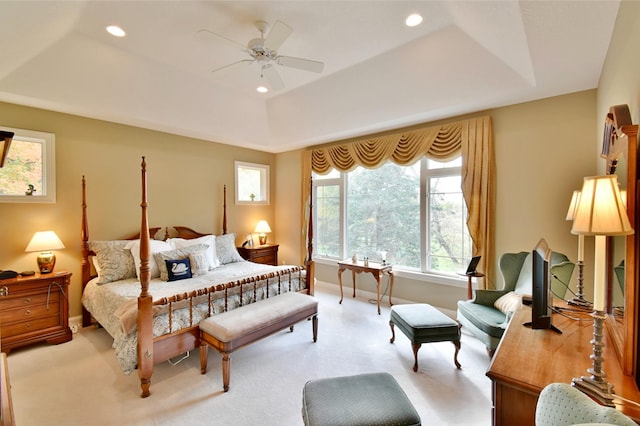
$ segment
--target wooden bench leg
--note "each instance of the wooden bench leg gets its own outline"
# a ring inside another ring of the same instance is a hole
[[[203,342],[200,346],[200,360],[201,374],[205,374],[207,369],[208,357],[208,346],[207,344]]]
[[[394,324],[392,321],[389,321],[390,329],[391,327],[392,336],[390,340],[390,343],[394,343],[395,339]]]
[[[414,357],[415,362],[413,367],[413,371],[416,372],[418,371],[418,350],[420,349],[421,345],[421,343],[413,343],[412,346]]]
[[[317,315],[315,315],[312,317],[312,321],[313,339],[314,343],[317,342],[318,321]]]
[[[457,368],[460,369],[461,369],[461,364],[459,363],[457,358],[461,345],[460,341],[459,340],[457,341],[453,341],[453,343],[455,346],[454,362]]]
[[[223,353],[222,363],[223,383],[223,387],[225,393],[229,390],[230,376],[230,354],[228,353]]]

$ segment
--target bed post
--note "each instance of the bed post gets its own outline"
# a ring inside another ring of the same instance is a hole
[[[310,295],[314,295],[315,274],[314,267],[314,263],[312,259],[313,249],[313,200],[313,182],[311,177],[310,180],[309,205],[308,230],[307,237],[308,241],[307,252],[307,260],[305,264],[307,272],[307,277],[309,293]]]
[[[89,247],[88,243],[89,235],[86,208],[87,208],[86,201],[86,182],[84,174],[82,177],[82,204],[81,227],[81,273],[82,293],[86,285],[91,278],[91,270],[89,260]],[[91,323],[91,314],[82,305],[82,327],[88,327]]]
[[[153,364],[152,297],[148,291],[150,278],[149,255],[149,244],[150,234],[148,226],[147,205],[147,191],[146,168],[145,158],[143,155],[141,167],[142,187],[141,216],[140,241],[140,257],[141,261],[140,274],[141,293],[138,299],[138,317],[137,322],[138,340],[137,344],[138,354],[138,370],[142,392],[141,396],[144,398],[150,395],[151,376],[153,373]]]
[[[222,233],[223,235],[227,233],[227,216],[226,195],[226,183],[223,188],[223,228]]]

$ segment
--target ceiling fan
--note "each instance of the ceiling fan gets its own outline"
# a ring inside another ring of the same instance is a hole
[[[247,53],[252,58],[237,61],[211,71],[216,72],[243,64],[259,63],[262,77],[266,78],[273,91],[282,90],[285,86],[274,65],[278,65],[318,73],[323,71],[324,63],[319,61],[279,55],[277,51],[293,32],[291,27],[280,21],[276,21],[265,39],[265,34],[268,28],[268,23],[264,21],[256,21],[255,25],[260,33],[260,37],[252,39],[245,45],[234,41],[214,32],[204,29],[198,31],[198,33],[211,35],[231,46]]]

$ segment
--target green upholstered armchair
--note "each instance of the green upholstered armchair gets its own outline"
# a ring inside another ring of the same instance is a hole
[[[500,297],[512,291],[522,295],[531,295],[532,275],[532,270],[531,252],[520,252],[502,254],[498,265],[504,281],[502,290],[475,290],[473,299],[458,301],[457,319],[466,330],[484,343],[490,356],[492,356],[508,324],[511,312],[504,313],[496,308],[494,304]],[[550,261],[551,267],[551,289],[554,297],[564,299],[575,265],[564,254],[552,252]]]
[[[535,421],[535,426],[546,426],[593,425],[601,424],[623,426],[637,426],[635,422],[614,408],[602,406],[580,391],[569,384],[561,383],[551,383],[544,388],[540,394],[536,408]]]

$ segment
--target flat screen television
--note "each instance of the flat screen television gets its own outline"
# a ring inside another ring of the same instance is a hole
[[[550,282],[551,275],[550,268],[550,262],[551,252],[545,240],[541,239],[533,250],[531,258],[532,262],[532,299],[531,303],[532,321],[524,324],[534,329],[550,329],[558,333],[562,333],[559,329],[552,324],[552,296]]]

